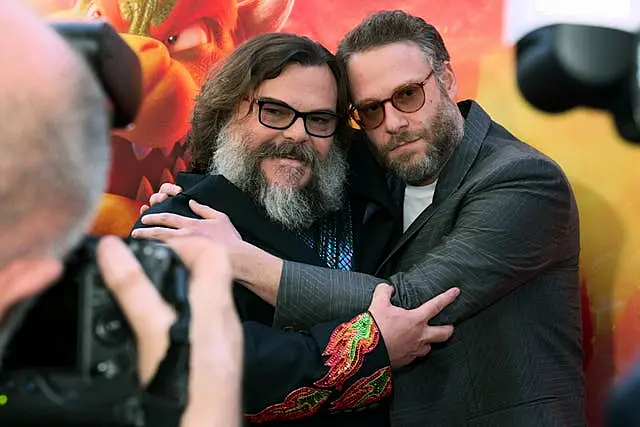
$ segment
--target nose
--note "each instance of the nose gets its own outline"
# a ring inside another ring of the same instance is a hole
[[[297,117],[293,124],[288,128],[283,131],[283,135],[285,138],[294,142],[301,142],[305,141],[308,137],[308,135],[305,128],[304,121],[302,117]]]
[[[395,108],[391,103],[392,102],[388,102],[384,105],[385,111],[385,116],[384,125],[387,133],[391,134],[395,134],[401,131],[409,125],[408,121],[406,118],[405,114]]]

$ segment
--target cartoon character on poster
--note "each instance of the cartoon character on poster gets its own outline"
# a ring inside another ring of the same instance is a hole
[[[293,5],[293,0],[93,0],[78,0],[72,8],[57,12],[50,17],[73,19],[107,19],[119,32],[140,58],[143,72],[143,102],[133,131],[114,131],[112,138],[112,166],[108,189],[103,198],[98,216],[93,227],[94,233],[127,235],[138,215],[139,207],[164,182],[172,182],[177,173],[186,169],[188,164],[183,146],[195,97],[209,69],[238,44],[256,34],[279,30],[287,19]]]

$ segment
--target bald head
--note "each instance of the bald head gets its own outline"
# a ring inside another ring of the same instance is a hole
[[[11,245],[0,245],[0,271],[9,263],[20,257],[48,254],[63,255],[85,231],[105,185],[108,162],[108,124],[105,107],[105,99],[98,84],[84,63],[55,32],[23,6],[12,0],[0,0],[0,120],[0,201],[0,242],[11,242]]]

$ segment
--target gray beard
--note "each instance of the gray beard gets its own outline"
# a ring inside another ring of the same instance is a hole
[[[243,135],[233,135],[225,125],[218,136],[210,169],[210,173],[221,175],[251,197],[256,204],[263,207],[268,217],[288,229],[295,231],[308,228],[321,217],[340,209],[343,205],[346,177],[348,166],[344,152],[334,143],[327,158],[323,161],[318,160],[316,152],[310,147],[298,145],[300,156],[312,166],[310,182],[302,188],[285,188],[267,182],[259,168],[263,159],[273,156],[273,152],[279,144],[271,142],[272,148],[261,151],[250,147]],[[288,173],[294,174],[299,173],[292,169]]]

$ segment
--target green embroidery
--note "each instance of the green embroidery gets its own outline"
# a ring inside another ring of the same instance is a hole
[[[270,406],[255,415],[245,415],[248,420],[255,423],[260,423],[273,421],[292,420],[298,419],[315,414],[328,399],[330,391],[319,390],[308,387],[302,387],[291,392],[282,403],[278,403]]]
[[[349,387],[339,399],[331,403],[330,413],[334,413],[340,411],[346,411],[368,406],[380,401],[390,395],[392,386],[391,381],[392,376],[390,367],[386,367],[377,371],[369,377],[361,378]]]
[[[368,392],[359,397],[357,401],[351,403],[351,407],[359,407],[370,402],[378,400],[381,396],[385,395],[391,378],[391,372],[388,368],[381,372],[377,372],[374,377],[369,380],[362,388]]]
[[[293,413],[298,413],[304,410],[311,410],[315,408],[326,400],[330,393],[325,391],[317,390],[312,393],[305,396],[304,395],[297,398],[294,402],[298,405],[292,408],[288,408],[282,411],[282,414]]]
[[[368,343],[373,340],[374,336],[373,331],[373,319],[371,315],[365,314],[358,319],[351,327],[350,329],[354,331],[355,335],[349,343],[349,359],[353,362],[358,357],[357,353],[359,345],[362,341],[366,341]]]

